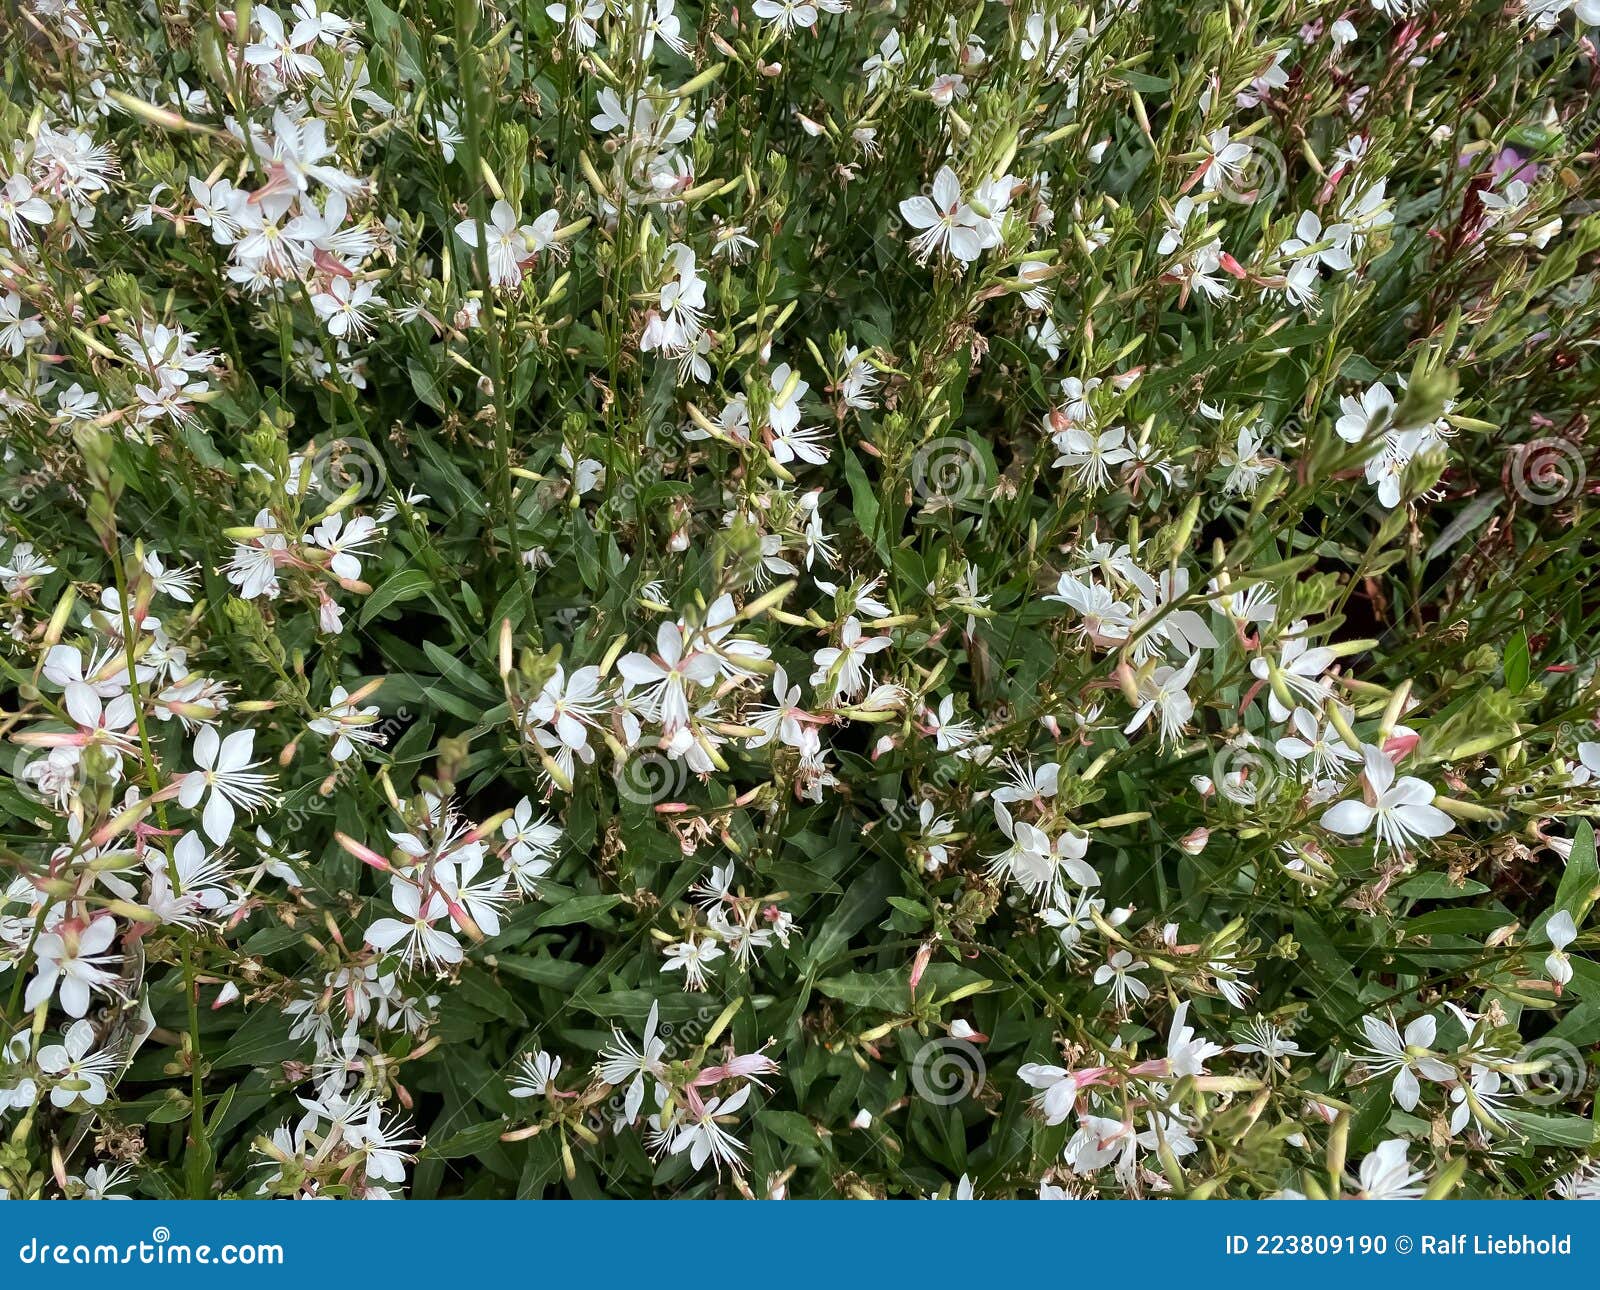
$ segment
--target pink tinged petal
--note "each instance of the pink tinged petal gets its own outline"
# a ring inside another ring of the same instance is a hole
[[[1363,749],[1365,778],[1375,794],[1380,796],[1387,791],[1394,781],[1395,776],[1394,763],[1379,749],[1367,744]]]

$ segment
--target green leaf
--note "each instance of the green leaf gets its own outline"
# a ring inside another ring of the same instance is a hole
[[[757,1120],[759,1127],[773,1134],[791,1146],[802,1149],[816,1147],[819,1142],[817,1130],[810,1120],[798,1113],[769,1108],[762,1111]]]
[[[1170,90],[1172,83],[1169,79],[1136,71],[1131,70],[1121,72],[1118,77],[1140,94],[1163,94]]]
[[[1506,689],[1513,694],[1519,694],[1526,686],[1529,680],[1531,664],[1528,639],[1525,630],[1519,630],[1508,642],[1504,652],[1503,669]]]
[[[422,1151],[422,1155],[447,1160],[478,1156],[487,1149],[496,1145],[506,1125],[501,1121],[489,1121],[472,1126],[436,1143],[430,1140]]]
[[[1501,1112],[1505,1120],[1534,1145],[1588,1149],[1596,1140],[1598,1125],[1585,1117],[1574,1115],[1542,1114],[1518,1110],[1506,1110]]]
[[[407,360],[407,369],[413,391],[425,405],[441,413],[447,411],[447,405],[436,379],[426,366],[414,357]]]
[[[395,605],[415,599],[427,592],[432,587],[432,578],[425,571],[418,569],[407,569],[394,574],[377,587],[362,605],[357,618],[357,626],[363,626],[372,621],[376,616]]]
[[[580,510],[572,514],[572,549],[584,586],[591,592],[598,591],[604,583],[604,570],[600,560],[594,532],[585,513]]]
[[[1431,911],[1406,920],[1404,926],[1408,935],[1470,935],[1491,931],[1515,921],[1515,916],[1503,910],[1469,908]]]
[[[585,965],[556,959],[508,953],[496,953],[489,965],[502,972],[539,985],[569,991],[577,986],[587,971]]]
[[[249,1014],[220,1056],[209,1058],[209,1064],[216,1068],[247,1067],[264,1067],[302,1054],[306,1047],[305,1043],[289,1038],[289,1022],[281,1013],[270,1007],[262,1007]]]
[[[1411,899],[1442,900],[1458,899],[1483,894],[1491,889],[1486,885],[1471,879],[1453,880],[1450,875],[1443,873],[1418,873],[1395,888],[1395,894]]]
[[[875,490],[859,460],[853,452],[845,452],[842,457],[846,480],[850,489],[852,512],[862,532],[877,543],[879,518],[881,509]]]
[[[441,677],[449,681],[454,689],[462,695],[473,695],[494,703],[501,698],[501,694],[457,656],[426,640],[421,646],[427,657],[439,670]]]
[[[541,913],[533,922],[533,927],[540,928],[585,923],[599,922],[604,914],[620,902],[620,895],[601,895],[575,896]],[[610,920],[603,920],[609,926]]]
[[[1580,820],[1574,831],[1572,848],[1555,897],[1555,909],[1564,910],[1572,916],[1575,924],[1581,923],[1600,892],[1600,865],[1597,861],[1596,837],[1593,827],[1588,820]]]
[[[451,996],[485,1012],[516,1024],[524,1024],[528,1019],[510,993],[491,976],[483,970],[470,966],[463,971]]]
[[[818,991],[830,997],[862,1008],[887,1012],[909,1011],[912,1001],[909,989],[909,974],[904,965],[874,973],[855,973],[821,979],[815,984]],[[925,1000],[935,993],[944,996],[964,986],[983,985],[986,989],[993,984],[977,973],[953,963],[937,963],[930,966],[919,983],[917,998]]]
[[[896,882],[893,867],[888,861],[879,861],[873,865],[846,890],[830,918],[826,920],[813,940],[806,960],[809,966],[820,966],[828,962],[843,949],[853,935],[879,914],[887,903],[887,898]]]

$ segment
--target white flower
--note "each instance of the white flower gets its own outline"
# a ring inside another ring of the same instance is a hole
[[[636,652],[624,656],[618,663],[618,670],[630,684],[644,686],[649,700],[657,708],[664,733],[674,734],[689,722],[688,690],[690,686],[705,686],[715,680],[719,662],[714,654],[685,648],[683,632],[677,623],[665,622],[658,627],[656,643],[657,653],[654,657]]]
[[[1060,453],[1053,464],[1073,472],[1081,486],[1092,492],[1102,491],[1109,487],[1112,470],[1133,459],[1133,454],[1126,444],[1126,431],[1119,425],[1098,433],[1077,427],[1067,429],[1053,436],[1053,441]]]
[[[0,583],[7,593],[14,595],[29,587],[35,579],[44,577],[55,571],[55,566],[36,553],[34,545],[29,542],[17,542],[4,563],[0,563]]]
[[[312,542],[330,553],[329,569],[338,578],[350,581],[360,580],[362,568],[358,554],[362,548],[382,536],[383,532],[371,517],[359,515],[346,521],[343,511],[327,516],[310,535]]]
[[[77,1020],[66,1030],[62,1044],[47,1046],[39,1050],[37,1060],[40,1070],[53,1078],[51,1101],[56,1108],[65,1109],[80,1101],[89,1106],[100,1106],[107,1098],[106,1077],[113,1073],[120,1061],[115,1053],[92,1053],[95,1042],[95,1028],[88,1020]]]
[[[521,283],[525,266],[538,251],[547,248],[559,217],[555,211],[546,212],[534,225],[519,225],[517,212],[502,198],[494,203],[488,220],[483,225],[490,280],[495,287],[509,289]],[[478,248],[479,224],[475,219],[457,222],[454,233],[468,246]]]
[[[1421,1091],[1418,1076],[1436,1082],[1444,1082],[1455,1078],[1454,1068],[1429,1054],[1438,1027],[1433,1017],[1424,1015],[1412,1021],[1402,1034],[1393,1023],[1374,1016],[1364,1017],[1362,1024],[1368,1043],[1361,1060],[1377,1074],[1395,1071],[1391,1094],[1396,1104],[1406,1111],[1414,1110],[1419,1100]]]
[[[1573,916],[1567,910],[1560,910],[1549,919],[1545,928],[1545,935],[1553,947],[1553,951],[1545,960],[1546,973],[1558,988],[1564,987],[1572,979],[1573,969],[1564,949],[1578,936]]]
[[[354,753],[356,744],[380,744],[384,742],[384,734],[372,728],[379,714],[377,704],[357,709],[345,687],[341,685],[332,689],[328,709],[307,723],[309,730],[334,739],[329,755],[334,762],[344,762]]]
[[[671,1134],[669,1149],[672,1155],[688,1150],[692,1166],[698,1170],[709,1161],[714,1163],[719,1171],[724,1163],[737,1170],[744,1151],[743,1146],[718,1123],[717,1117],[732,1115],[743,1107],[751,1092],[751,1085],[747,1083],[727,1098],[711,1098],[696,1112],[688,1112],[689,1119]]]
[[[1175,1079],[1205,1073],[1205,1066],[1209,1059],[1224,1052],[1224,1048],[1208,1040],[1196,1038],[1195,1028],[1187,1024],[1189,1001],[1185,1000],[1175,1009],[1169,1032],[1167,1058],[1169,1074]]]
[[[819,648],[812,657],[817,669],[809,679],[814,688],[832,682],[832,694],[847,701],[859,693],[871,680],[865,662],[871,655],[890,647],[892,640],[888,636],[864,637],[861,623],[853,615],[844,622],[839,646]]]
[[[1082,887],[1099,886],[1099,874],[1084,860],[1089,842],[1086,835],[1064,828],[1054,840],[1044,830],[1020,820],[1014,821],[1004,804],[995,803],[995,814],[1002,830],[1011,841],[1011,846],[989,860],[989,871],[998,881],[1011,880],[1041,906],[1060,906],[1064,893],[1064,882],[1068,880]]]
[[[657,1036],[659,1004],[652,1001],[640,1045],[636,1049],[618,1028],[613,1027],[611,1044],[600,1049],[596,1072],[600,1079],[614,1086],[628,1084],[624,1097],[624,1121],[631,1124],[637,1117],[643,1104],[647,1076],[653,1076],[658,1082],[666,1077],[666,1042]]]
[[[1340,400],[1341,415],[1336,422],[1335,429],[1341,439],[1351,443],[1358,443],[1386,432],[1392,423],[1395,409],[1393,394],[1380,382],[1375,382],[1357,398],[1343,396]]]
[[[389,951],[399,947],[399,955],[408,966],[426,965],[437,969],[461,961],[464,952],[450,931],[433,926],[449,912],[444,896],[438,889],[431,890],[425,907],[417,884],[396,875],[391,878],[391,901],[400,918],[380,918],[369,926],[365,935],[366,943],[379,951]]]
[[[1451,817],[1432,804],[1436,794],[1431,785],[1415,776],[1396,777],[1394,764],[1382,750],[1365,744],[1362,749],[1367,801],[1351,799],[1336,804],[1321,816],[1321,825],[1333,832],[1358,837],[1373,828],[1378,841],[1397,851],[1404,851],[1417,838],[1435,838],[1450,832],[1455,826]]]
[[[1149,987],[1133,974],[1149,966],[1144,960],[1136,960],[1128,950],[1118,949],[1113,953],[1108,961],[1096,968],[1092,979],[1096,986],[1111,984],[1111,998],[1115,1008],[1124,1009],[1130,999],[1142,1001],[1149,997]]]
[[[668,945],[665,951],[667,961],[662,968],[662,972],[683,971],[685,978],[685,988],[689,990],[703,990],[707,984],[707,966],[723,956],[723,949],[710,937],[697,937],[691,934],[687,939]]]
[[[262,762],[251,762],[254,732],[248,729],[234,732],[222,740],[213,726],[201,726],[194,745],[194,759],[198,769],[183,776],[178,796],[181,806],[192,810],[205,798],[202,824],[207,836],[219,846],[228,842],[236,816],[236,807],[251,812],[270,800],[271,776],[253,770]]]
[[[1272,1061],[1288,1057],[1308,1055],[1283,1035],[1277,1026],[1263,1018],[1258,1017],[1244,1027],[1245,1042],[1235,1044],[1232,1051],[1244,1053],[1258,1053]]]
[[[756,16],[770,23],[774,31],[785,35],[797,29],[813,27],[817,21],[817,7],[809,0],[755,0],[752,9]]]
[[[1039,1091],[1032,1099],[1033,1104],[1041,1113],[1047,1124],[1054,1126],[1066,1122],[1074,1106],[1078,1087],[1074,1074],[1062,1067],[1035,1063],[1026,1063],[1018,1068],[1018,1076],[1026,1083]]]
[[[901,215],[913,228],[921,230],[912,240],[911,245],[919,260],[925,261],[935,253],[944,252],[964,264],[976,260],[986,246],[987,221],[963,200],[959,182],[952,169],[947,165],[941,167],[934,178],[930,196],[919,195],[900,201],[899,208]]]
[[[35,974],[29,983],[24,998],[24,1009],[31,1011],[49,1000],[59,987],[61,1007],[72,1017],[82,1018],[88,1010],[91,989],[115,994],[116,975],[107,969],[118,961],[118,956],[106,953],[116,935],[116,919],[103,913],[81,926],[62,924],[57,930],[41,933],[34,944]]]
[[[551,859],[561,838],[561,829],[544,814],[535,819],[531,799],[524,797],[518,801],[511,817],[502,822],[501,833],[509,845],[506,861],[508,871],[519,887],[531,894],[537,892],[537,880],[551,868]]]
[[[369,306],[385,304],[383,298],[376,295],[373,283],[366,281],[354,282],[346,277],[334,277],[328,287],[312,297],[312,305],[317,317],[323,321],[330,335],[341,339],[362,337],[372,325],[364,312]]]
[[[23,301],[16,291],[10,291],[0,297],[0,348],[12,357],[21,356],[28,342],[44,335],[44,328],[38,315],[23,316]]]
[[[1359,1171],[1360,1198],[1371,1200],[1414,1199],[1422,1195],[1426,1188],[1416,1185],[1426,1180],[1423,1174],[1412,1169],[1407,1157],[1408,1143],[1402,1139],[1390,1139],[1382,1143],[1362,1161]]]
[[[875,90],[881,80],[893,70],[903,66],[905,58],[898,29],[891,29],[881,42],[877,53],[868,57],[862,65],[862,72],[866,74],[869,93]]]
[[[561,1068],[561,1059],[541,1050],[530,1054],[524,1054],[518,1061],[517,1075],[510,1081],[509,1095],[516,1098],[543,1096],[553,1089],[555,1079]]]

